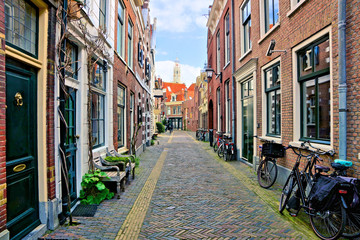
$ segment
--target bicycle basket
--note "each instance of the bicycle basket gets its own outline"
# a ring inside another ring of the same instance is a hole
[[[283,145],[282,144],[274,143],[264,143],[262,146],[262,153],[263,155],[268,157],[279,158],[284,157],[285,153],[285,150]]]

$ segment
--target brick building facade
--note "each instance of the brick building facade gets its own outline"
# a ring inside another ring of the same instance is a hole
[[[236,141],[238,157],[256,168],[258,162],[258,145],[262,143],[253,138],[256,134],[264,139],[288,145],[300,146],[301,142],[309,140],[316,146],[325,150],[333,149],[339,154],[339,142],[345,139],[339,139],[339,89],[338,8],[337,1],[266,1],[234,0],[234,10],[229,5],[232,1],[215,1],[212,6],[208,23],[208,62],[215,71],[217,60],[217,35],[220,27],[220,67],[224,66],[222,62],[225,44],[223,38],[227,35],[221,31],[228,12],[235,12],[231,20],[235,29],[230,28],[230,36],[235,36],[235,49],[233,49],[235,64],[233,73],[236,83]],[[356,24],[359,20],[356,14],[357,2],[347,2],[347,25],[346,29],[347,61],[346,70],[347,74],[347,143],[347,159],[355,163],[351,174],[359,176],[359,149],[352,143],[358,143],[358,113],[359,103],[357,97],[359,82],[356,76],[356,63],[359,57],[355,49],[358,41]],[[214,91],[219,86],[213,83],[214,77],[209,81],[209,115],[209,124],[217,121],[217,104],[224,109],[223,96],[220,89],[220,103],[216,100]],[[295,157],[290,151],[285,157],[279,160],[281,176],[286,176],[289,168],[294,165]],[[329,164],[330,160],[324,163]]]
[[[213,71],[212,77],[208,79],[208,120],[209,118],[208,128],[214,130],[214,133],[219,132],[227,133],[228,137],[232,135],[232,118],[231,114],[232,104],[232,68],[232,56],[233,52],[232,48],[231,21],[232,17],[231,10],[231,1],[220,0],[214,2],[211,8],[210,14],[207,25],[208,27],[208,39],[207,43],[208,59],[208,68],[212,69]]]

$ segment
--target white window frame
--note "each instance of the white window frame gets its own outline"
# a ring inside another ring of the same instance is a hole
[[[224,25],[225,32],[224,30],[225,40],[224,42],[225,46],[224,50],[225,52],[225,66],[227,66],[230,62],[230,19],[229,12],[228,12],[225,17]]]
[[[225,107],[226,123],[225,130],[226,128],[226,133],[228,134],[230,133],[231,117],[230,112],[231,114],[230,107],[230,80],[227,80],[225,83]]]
[[[251,52],[252,48],[251,36],[249,34],[249,40],[248,38],[249,44],[247,47],[248,49],[245,48],[245,28],[243,22],[243,10],[249,2],[250,11],[249,20],[247,21],[250,21],[250,27],[251,25],[251,0],[246,0],[248,1],[244,1],[242,5],[240,7],[240,30],[241,48],[241,56],[242,56],[240,60],[249,53]],[[251,31],[250,32],[251,34]]]
[[[292,49],[293,77],[293,106],[300,106],[301,102],[300,91],[300,84],[298,81],[298,57],[297,52],[310,44],[327,35],[329,36],[329,40],[330,68],[330,102],[333,103],[334,99],[333,88],[333,80],[332,41],[332,27],[330,26],[317,33],[311,37],[305,40]],[[293,141],[288,144],[295,146],[301,146],[302,141],[299,141],[301,134],[301,108],[293,108]],[[316,147],[318,147],[326,151],[333,150],[334,146],[334,109],[332,104],[330,104],[331,117],[330,122],[330,144],[311,143]]]
[[[220,58],[221,53],[220,50],[220,45],[221,47],[220,40],[220,29],[217,33],[216,38],[216,74],[219,74],[220,72],[221,67]]]
[[[279,57],[275,59],[269,62],[261,68],[261,78],[262,86],[261,90],[262,94],[262,134],[261,138],[273,141],[277,143],[281,143],[282,141],[282,135],[281,133],[279,137],[267,136],[268,129],[267,128],[268,126],[267,121],[268,123],[267,104],[267,96],[265,90],[266,89],[265,82],[265,70],[274,65],[279,64],[281,68],[281,57]],[[281,94],[281,111],[283,110],[282,107],[283,103],[282,102],[283,94]],[[283,124],[283,119],[281,114],[281,121],[280,119],[281,124]],[[281,80],[281,75],[280,78]],[[281,85],[280,88],[282,87]],[[282,125],[281,127],[282,130]]]
[[[273,25],[273,27],[267,30],[266,29],[266,10],[265,1],[271,1],[269,0],[259,0],[260,14],[260,39],[258,42],[259,44],[269,35],[276,29],[280,26],[280,8],[279,6],[278,18],[277,22]],[[278,0],[276,1],[280,2],[280,0]]]
[[[125,30],[125,17],[126,15],[125,6],[122,0],[119,0],[118,3],[117,22],[117,48],[116,50],[120,57],[123,58],[124,58],[125,41],[124,42]],[[123,19],[122,20],[119,14],[119,5],[122,9],[122,15]],[[121,25],[121,27],[118,26]],[[120,37],[120,41],[119,39]]]
[[[128,20],[128,60],[127,58],[128,65],[130,69],[133,69],[133,61],[134,53],[133,55],[134,32],[134,26],[130,18]],[[129,35],[129,29],[131,25],[131,31]]]

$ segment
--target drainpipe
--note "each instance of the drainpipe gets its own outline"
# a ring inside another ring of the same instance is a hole
[[[232,140],[235,144],[236,137],[235,132],[235,122],[236,118],[235,113],[235,79],[234,75],[235,71],[235,40],[234,13],[234,0],[231,0],[231,5],[232,11],[231,9],[232,19]]]
[[[346,0],[338,0],[338,30],[339,28],[338,35],[338,40],[339,62],[339,89],[338,87],[339,93],[339,158],[346,160],[347,156],[347,112],[346,114],[347,108],[347,90],[346,67]]]
[[[68,203],[68,193],[64,192],[66,188],[66,184],[63,176],[62,179],[62,207],[62,211],[59,216],[59,220],[61,225],[65,223],[67,217],[69,212],[68,211],[69,208]],[[66,124],[64,120],[60,120],[60,142],[59,147],[61,151],[59,152],[60,157],[61,165],[65,166],[66,162],[65,152],[66,130]],[[59,112],[65,117],[65,91],[63,88],[61,80],[59,80]],[[63,0],[62,22],[61,29],[61,36],[63,36],[66,30],[67,26],[67,18],[68,0]],[[61,46],[62,50],[60,56],[60,67],[65,60],[66,44],[67,40],[65,37]],[[65,79],[65,70],[63,67],[60,73],[62,79]],[[63,172],[63,170],[60,171]]]

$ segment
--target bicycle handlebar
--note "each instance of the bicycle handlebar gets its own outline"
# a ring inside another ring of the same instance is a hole
[[[311,144],[309,140],[308,140],[304,142],[304,144],[308,144],[311,148],[315,149],[315,151],[311,149],[308,150],[316,154],[323,155],[328,155],[332,157],[335,155],[335,151],[334,150],[330,150],[326,151],[322,149],[316,147]]]

